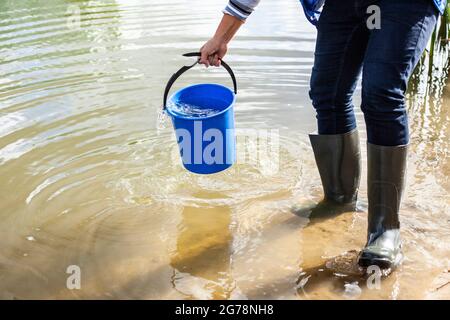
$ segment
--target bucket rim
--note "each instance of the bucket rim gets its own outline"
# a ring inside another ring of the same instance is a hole
[[[232,93],[233,98],[229,106],[217,113],[208,116],[202,117],[186,116],[175,113],[168,107],[166,108],[166,112],[171,116],[179,119],[192,120],[198,120],[198,121],[206,119],[210,119],[220,115],[226,112],[235,105],[236,95],[232,90],[225,86],[220,84],[214,83],[199,83],[201,84],[196,84],[187,86],[180,89],[173,93],[167,101],[171,101],[173,97],[183,90],[194,87],[207,85],[210,86],[216,86],[221,87],[228,90]]]

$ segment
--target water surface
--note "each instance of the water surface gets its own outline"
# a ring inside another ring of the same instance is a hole
[[[448,48],[439,54],[430,87],[426,80],[427,68],[418,74],[408,102],[411,118],[412,144],[409,159],[408,184],[401,215],[406,259],[402,267],[383,281],[379,289],[369,290],[364,279],[330,272],[325,266],[326,260],[364,245],[366,232],[366,172],[362,178],[360,212],[352,212],[313,223],[292,213],[292,208],[309,206],[321,198],[321,185],[306,134],[315,129],[314,114],[308,96],[308,83],[313,60],[315,29],[306,22],[297,0],[264,0],[233,42],[226,60],[237,74],[239,90],[236,107],[236,127],[241,130],[238,147],[243,160],[225,172],[210,176],[191,175],[182,168],[170,123],[161,121],[160,112],[164,87],[171,74],[193,59],[180,56],[185,52],[196,51],[213,32],[226,1],[175,0],[129,1],[1,0],[0,6],[0,299],[97,298],[178,299],[242,298],[311,299],[325,298],[408,299],[435,297],[450,298],[448,271],[450,267],[450,180],[450,85],[446,76],[448,69]],[[197,67],[182,77],[173,90],[192,83],[215,82],[232,86],[225,70]],[[66,286],[68,265],[78,265],[82,271],[81,290],[69,290]],[[365,154],[365,131],[359,106],[357,114]],[[253,134],[263,140],[246,139]],[[266,150],[258,141],[268,141]],[[82,18],[75,17],[78,7]],[[359,90],[354,103],[359,104]]]

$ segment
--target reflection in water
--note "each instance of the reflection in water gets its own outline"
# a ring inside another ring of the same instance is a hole
[[[174,283],[175,288],[190,298],[205,299],[226,299],[230,297],[230,294],[232,282],[230,277],[231,249],[232,236],[230,231],[231,211],[229,207],[219,207],[212,208],[190,207],[184,208],[182,215],[182,220],[179,226],[179,234],[177,240],[176,250],[172,255],[171,262],[171,266],[175,268]]]
[[[434,173],[439,176],[439,182],[444,184],[447,190],[450,186],[447,178],[450,158],[449,156],[450,144],[450,130],[448,124],[450,113],[448,106],[449,90],[449,79],[450,63],[449,59],[450,47],[448,43],[450,24],[441,22],[436,29],[430,49],[423,56],[410,81],[408,100],[412,123],[411,122],[413,144],[414,152],[423,154],[422,158],[429,160],[433,159],[434,165],[430,166],[430,161],[417,161],[420,171],[428,173],[435,170],[435,164],[445,169]]]
[[[401,268],[382,281],[379,290],[368,289],[365,277],[340,274],[326,265],[343,253],[360,248],[365,242],[367,202],[364,172],[361,185],[360,210],[317,220],[312,217],[291,214],[292,207],[306,207],[322,198],[320,181],[306,134],[315,129],[314,112],[308,96],[308,83],[313,60],[315,30],[304,18],[297,1],[265,0],[232,43],[227,58],[240,83],[235,111],[237,129],[273,129],[279,132],[279,153],[266,157],[279,160],[279,170],[267,170],[267,161],[239,162],[227,171],[211,176],[189,174],[181,167],[172,127],[155,128],[167,77],[187,62],[182,53],[197,50],[212,33],[221,14],[224,0],[153,0],[151,6],[144,0],[50,1],[4,0],[0,3],[0,125],[0,298],[99,298],[136,299],[261,298],[309,299],[322,298],[399,298],[450,297],[445,284],[450,266],[449,200],[450,146],[450,86],[448,78],[448,44],[442,43],[432,52],[433,64],[426,56],[411,85],[408,99],[412,136],[407,195],[402,208],[402,224],[406,260]],[[215,82],[230,86],[228,74],[220,69],[195,68],[181,78],[177,86],[201,82]],[[66,268],[77,264],[82,270],[81,290],[66,289]],[[80,6],[80,28],[68,23],[70,5]],[[357,108],[358,123],[364,138],[364,126],[361,111]]]

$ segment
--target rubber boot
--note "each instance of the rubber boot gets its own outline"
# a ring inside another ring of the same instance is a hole
[[[308,208],[296,209],[295,213],[300,216],[311,218],[325,218],[356,209],[356,203],[361,173],[359,137],[357,128],[347,133],[332,135],[326,135],[310,134],[310,140],[321,179],[324,193],[324,199],[318,204],[313,207]]]
[[[367,243],[360,255],[359,264],[364,267],[376,265],[383,269],[388,269],[397,266],[402,260],[400,232],[399,211],[400,204],[405,183],[405,179],[407,156],[407,146],[380,146],[368,143],[368,230]]]

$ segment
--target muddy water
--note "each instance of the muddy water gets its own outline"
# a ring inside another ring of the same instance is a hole
[[[448,51],[443,53],[431,78],[436,81],[430,87],[419,73],[409,101],[412,136],[407,193],[402,209],[402,224],[406,258],[402,267],[381,282],[379,287],[368,286],[365,278],[351,273],[329,271],[326,263],[347,251],[360,248],[365,240],[367,202],[364,172],[361,190],[360,211],[316,221],[294,215],[291,208],[309,206],[321,198],[321,188],[306,134],[315,128],[313,112],[307,94],[316,32],[304,19],[296,0],[265,0],[232,44],[228,58],[237,75],[240,87],[236,109],[236,126],[243,132],[238,149],[242,160],[229,170],[213,176],[199,176],[186,173],[180,163],[170,124],[157,120],[165,81],[179,66],[192,62],[181,53],[197,50],[212,32],[225,1],[159,1],[77,1],[78,8],[63,0],[29,1],[2,0],[0,8],[0,299],[50,298],[227,299],[281,298],[290,299],[376,299],[449,298],[450,216],[450,157],[450,85],[445,75]],[[196,82],[216,82],[232,85],[225,71],[197,68],[185,76],[178,86]],[[81,289],[67,289],[67,268],[74,265],[81,269]],[[266,133],[273,138],[266,143],[244,138],[248,134]],[[358,121],[364,138],[364,124],[358,107]],[[75,15],[79,7],[81,20]]]

